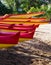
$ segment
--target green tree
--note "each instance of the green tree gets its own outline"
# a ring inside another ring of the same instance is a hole
[[[2,4],[1,0],[0,3],[0,15],[8,14],[11,13],[11,10],[7,8],[4,4]]]
[[[12,13],[17,13],[16,3],[15,0],[5,0],[7,4],[9,7],[9,9],[13,10],[12,11]]]

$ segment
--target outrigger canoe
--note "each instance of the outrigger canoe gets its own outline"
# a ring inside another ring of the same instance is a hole
[[[13,46],[17,44],[18,44],[20,33],[20,32],[15,33],[11,32],[10,33],[6,32],[8,33],[4,32],[0,32],[0,48],[5,48]]]
[[[48,20],[45,18],[34,18],[24,19],[26,18],[22,19],[17,19],[11,18],[13,19],[7,18],[0,21],[8,22],[6,21],[13,22],[40,22]]]
[[[2,27],[3,26],[12,28],[13,27],[21,27],[26,28],[30,28],[34,27],[34,23],[33,25],[29,25],[19,24],[10,24],[4,23],[0,23],[0,27]]]
[[[0,28],[3,28],[1,27],[6,28],[4,27],[9,28],[17,27],[24,28],[34,28],[34,26],[39,27],[39,23],[38,25],[32,24],[34,25],[30,25],[18,24],[10,24],[0,23]]]
[[[32,16],[36,16],[44,14],[44,12],[34,12],[36,13],[32,13],[20,14],[8,14],[10,15],[9,18],[31,18]]]
[[[4,24],[0,23],[0,31],[1,29],[5,31],[5,30],[14,32],[15,31],[21,31],[21,32],[34,30],[36,26],[34,25],[29,25],[17,24]]]
[[[18,27],[14,28],[15,27],[11,28],[7,28],[3,29],[5,28],[3,27],[0,28],[1,32],[15,32],[15,29],[16,31],[17,29],[16,33],[18,31],[20,31],[20,37],[19,41],[23,41],[32,39],[33,38],[33,34],[34,34],[37,26],[35,25],[34,24],[34,28],[27,28],[25,24],[24,26],[26,27],[24,28],[25,27],[21,28],[22,27],[16,28]],[[16,24],[16,26],[17,26],[17,25]],[[22,26],[22,25],[21,24],[21,26]],[[22,32],[23,31],[25,32]]]
[[[6,21],[8,22],[4,21],[0,21],[0,23],[11,24],[22,24],[27,25],[31,25],[36,24],[34,25],[40,24],[38,25],[43,24],[49,24],[50,22],[51,21],[46,21],[38,22],[34,21],[36,22],[29,22],[31,21],[27,22],[12,22]]]
[[[0,27],[4,27],[2,26],[10,28],[16,27],[25,28],[30,28],[34,27],[34,23],[33,25],[29,25],[19,24],[8,24],[0,23]]]
[[[19,42],[26,41],[32,39],[33,39],[33,38],[35,31],[36,30],[34,30],[30,31],[20,32],[20,35]],[[8,36],[10,35],[7,33],[9,33],[11,32],[6,31],[2,31],[1,29],[1,34],[3,32],[3,33],[8,34]],[[12,33],[16,33],[17,32],[12,32]]]

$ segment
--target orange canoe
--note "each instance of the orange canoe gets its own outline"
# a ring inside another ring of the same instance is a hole
[[[26,18],[22,19],[17,19],[11,18],[13,19],[7,18],[0,21],[6,22],[8,21],[11,22],[40,22],[48,20],[45,18],[34,18],[24,19]]]
[[[40,24],[38,25],[43,24],[49,24],[51,22],[48,21],[36,22],[37,21],[33,22],[28,21],[30,22],[12,22],[6,21],[8,22],[4,21],[0,21],[0,23],[4,23],[7,24],[5,23],[10,24],[22,24],[27,25],[31,25],[36,24],[34,25]]]
[[[20,14],[10,14],[9,18],[31,18],[32,16],[36,16],[44,14],[44,12],[34,12],[36,13],[32,13]]]

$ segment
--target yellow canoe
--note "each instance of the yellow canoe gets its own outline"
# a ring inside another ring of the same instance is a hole
[[[8,22],[2,21],[0,21],[0,23],[11,24],[20,24],[31,25],[36,24],[34,25],[40,24],[38,25],[43,24],[49,24],[51,22],[47,21],[37,22],[36,21],[32,22],[12,22],[6,21]]]
[[[34,12],[36,13],[32,13],[22,14],[10,14],[9,18],[31,18],[32,16],[36,16],[44,14],[44,12]]]
[[[36,18],[24,19],[26,18],[22,19],[17,19],[11,18],[13,19],[7,18],[0,21],[3,21],[8,22],[6,21],[13,22],[37,22],[46,21],[48,19],[44,18]]]

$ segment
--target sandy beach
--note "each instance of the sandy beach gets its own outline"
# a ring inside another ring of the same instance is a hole
[[[40,40],[51,45],[51,24],[43,24],[45,25],[41,25],[36,29],[35,36],[33,36]]]

